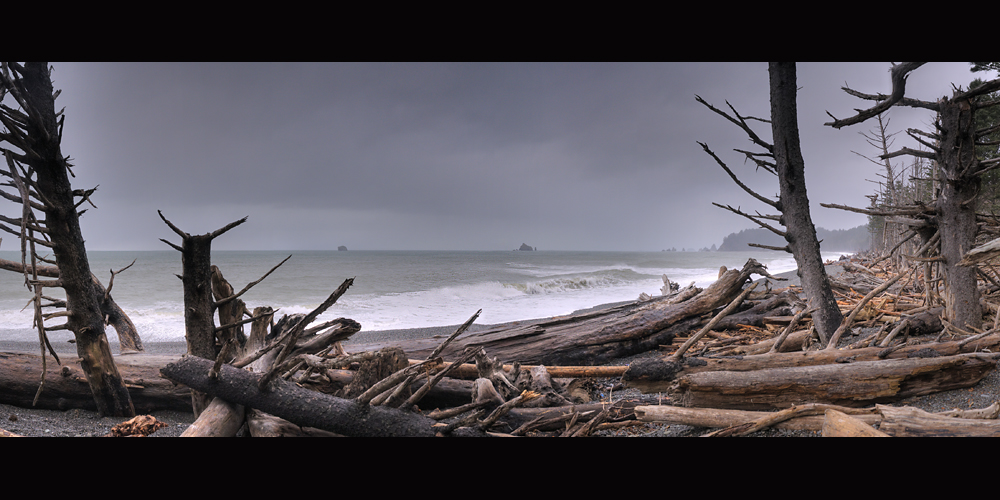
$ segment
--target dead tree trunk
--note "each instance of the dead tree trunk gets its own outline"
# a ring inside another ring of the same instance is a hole
[[[877,105],[846,119],[836,119],[826,125],[838,128],[862,122],[895,105],[928,109],[937,112],[936,129],[934,134],[911,129],[907,131],[910,136],[931,151],[920,151],[905,147],[895,152],[882,155],[883,159],[905,154],[937,161],[938,173],[934,180],[939,184],[940,191],[933,212],[913,221],[911,228],[925,235],[933,232],[927,227],[936,227],[940,242],[940,255],[936,258],[940,263],[945,283],[945,300],[947,320],[960,328],[976,329],[981,326],[982,320],[976,268],[960,266],[961,258],[973,248],[978,230],[976,215],[982,175],[1000,165],[996,160],[980,161],[976,155],[976,138],[991,133],[989,129],[975,131],[975,113],[979,107],[976,98],[1000,88],[1000,79],[994,79],[968,91],[955,90],[951,98],[942,98],[933,103],[905,97],[905,85],[908,74],[924,63],[900,63],[892,67],[892,95],[878,94],[874,95],[864,94],[845,88],[846,92],[863,99],[878,101]],[[981,106],[996,105],[996,101]],[[917,135],[930,139],[933,143],[923,139]]]
[[[213,232],[201,235],[192,235],[183,231],[168,220],[158,211],[161,218],[170,228],[182,238],[182,245],[178,246],[164,239],[160,240],[182,253],[182,257],[184,310],[187,348],[187,354],[214,361],[220,352],[216,342],[211,263],[211,244],[213,239],[246,221],[246,217]],[[211,401],[207,396],[192,392],[194,413],[198,415]]]
[[[782,217],[781,221],[786,227],[786,240],[796,262],[803,289],[811,308],[816,308],[812,315],[813,322],[822,339],[828,339],[841,324],[843,317],[836,303],[822,259],[814,225],[811,219],[804,175],[805,167],[801,152],[797,122],[796,93],[796,72],[795,63],[769,63],[771,107],[771,124],[774,143],[774,155],[779,182]]]
[[[981,176],[968,174],[975,161],[975,145],[973,112],[969,99],[959,100],[941,100],[939,109],[941,142],[938,154],[940,158],[941,192],[937,200],[938,224],[940,239],[941,268],[944,281],[944,292],[946,315],[952,323],[961,328],[976,329],[982,327],[982,315],[976,268],[959,265],[965,254],[973,248],[978,228],[976,217],[976,198],[980,190]]]
[[[804,175],[804,165],[798,135],[796,98],[796,76],[794,63],[769,63],[772,136],[775,141],[773,145],[759,138],[747,124],[748,117],[741,116],[733,109],[735,117],[710,105],[698,96],[697,100],[743,129],[754,143],[766,150],[763,154],[738,150],[754,163],[779,177],[779,200],[774,201],[755,192],[740,181],[724,162],[702,142],[703,149],[714,158],[738,185],[753,197],[779,211],[782,215],[751,215],[730,206],[716,205],[752,220],[759,225],[783,237],[788,243],[781,248],[758,245],[753,246],[786,251],[793,254],[798,267],[798,273],[810,307],[817,310],[811,316],[824,344],[840,324],[843,318],[837,305],[825,270],[810,213]],[[787,227],[783,232],[763,220],[774,220]]]
[[[28,62],[23,67],[15,63],[4,64],[3,90],[12,94],[22,110],[14,113],[5,108],[3,123],[11,132],[0,137],[20,148],[24,155],[4,150],[11,177],[20,188],[22,202],[27,212],[30,208],[29,191],[33,189],[45,214],[44,231],[39,226],[34,229],[47,234],[59,273],[59,278],[53,282],[34,281],[36,297],[41,297],[41,286],[61,286],[66,292],[66,328],[74,333],[82,367],[92,391],[100,415],[130,417],[135,414],[129,394],[114,362],[105,333],[101,295],[95,287],[79,223],[75,193],[69,181],[70,166],[60,147],[62,128],[55,112],[55,96],[47,62]],[[29,222],[27,214],[22,219],[22,244],[27,236],[23,231]],[[14,167],[16,163],[28,165],[19,175]],[[40,335],[44,336],[44,327],[39,323]],[[36,314],[36,322],[41,320],[40,314]]]

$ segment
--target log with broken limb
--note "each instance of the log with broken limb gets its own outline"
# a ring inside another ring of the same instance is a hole
[[[718,280],[693,298],[677,304],[665,305],[657,298],[641,302],[634,302],[602,310],[475,332],[456,339],[440,353],[445,360],[453,359],[467,347],[484,347],[491,355],[507,361],[517,361],[524,364],[565,365],[597,365],[607,363],[614,359],[647,351],[669,343],[678,332],[674,327],[689,320],[699,321],[699,316],[727,304],[740,293],[752,274],[766,272],[765,268],[751,258],[741,270],[729,270]],[[356,350],[375,350],[386,345],[401,347],[410,358],[425,359],[438,345],[436,339],[417,339],[352,346]],[[684,324],[683,332],[691,330],[690,324]]]
[[[908,345],[895,349],[876,347],[849,349],[768,353],[744,356],[706,357],[688,357],[679,362],[661,357],[641,359],[632,362],[621,378],[626,387],[637,388],[645,393],[669,392],[678,378],[690,374],[715,371],[748,372],[770,369],[804,367],[870,361],[954,356],[958,354],[1000,350],[1000,333],[995,332],[971,341],[966,339],[944,342],[932,342]]]
[[[916,408],[876,405],[877,410],[882,414],[882,421],[879,428],[888,435],[898,437],[1000,437],[1000,420],[994,419],[968,418],[959,418],[924,411]]]
[[[754,420],[720,429],[702,435],[702,437],[727,437],[744,436],[773,426],[781,422],[797,417],[819,415],[825,415],[827,411],[836,410],[841,407],[835,405],[812,403],[805,403],[768,414]]]
[[[939,357],[854,362],[801,367],[764,369],[747,372],[715,371],[695,373],[679,377],[670,394],[686,406],[755,410],[778,409],[813,402],[855,407],[879,403],[887,403],[910,397],[973,386],[996,367],[996,355],[974,353]]]
[[[223,365],[218,378],[207,377],[213,362],[189,355],[161,369],[162,376],[190,388],[233,403],[257,409],[304,427],[313,427],[343,435],[356,437],[435,436],[434,420],[414,413],[379,406],[375,407],[305,389],[280,379],[272,379],[262,390],[259,386],[261,375],[227,365]],[[485,436],[482,431],[466,428],[458,428],[452,435]]]
[[[642,422],[672,424],[704,428],[729,428],[766,418],[776,413],[768,411],[754,411],[712,408],[691,408],[667,405],[641,405],[634,408],[636,419]],[[773,423],[775,429],[819,431],[823,424],[823,416],[819,414],[796,416]],[[870,425],[878,424],[882,417],[872,408],[852,408],[833,405],[825,405],[853,416]]]
[[[79,409],[96,410],[91,391],[80,369],[80,358],[62,357],[62,367],[47,370],[44,389],[35,405],[31,404],[37,392],[43,359],[37,354],[11,353],[0,353],[0,403],[22,407],[59,410]],[[189,389],[163,378],[159,373],[159,369],[179,356],[160,356],[145,354],[127,354],[113,357],[130,395],[136,412],[147,413],[160,410],[191,411]]]

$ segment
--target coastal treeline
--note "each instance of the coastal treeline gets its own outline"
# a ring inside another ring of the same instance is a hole
[[[862,225],[850,229],[840,230],[829,230],[820,227],[816,229],[817,238],[820,242],[820,246],[823,251],[838,251],[848,253],[867,251],[871,248],[871,238],[869,225]],[[783,238],[772,232],[762,228],[749,228],[726,236],[718,248],[719,251],[746,251],[751,244],[756,243],[772,246],[779,246],[785,243]]]

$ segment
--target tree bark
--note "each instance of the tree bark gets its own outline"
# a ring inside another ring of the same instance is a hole
[[[940,103],[941,144],[938,152],[941,180],[941,192],[937,199],[938,225],[940,235],[941,269],[945,284],[944,293],[947,319],[954,325],[970,330],[982,327],[982,312],[979,301],[980,295],[975,267],[959,265],[963,258],[974,246],[978,228],[976,220],[976,198],[980,190],[981,176],[972,174],[975,157],[973,112],[969,100],[952,101],[943,99]]]
[[[810,307],[817,309],[811,316],[821,339],[827,340],[840,325],[843,317],[836,303],[822,259],[814,225],[811,218],[804,175],[805,167],[801,152],[797,120],[796,89],[796,69],[794,63],[769,63],[772,136],[774,141],[774,154],[780,189],[781,223],[786,227],[785,238],[797,264],[797,272]]]

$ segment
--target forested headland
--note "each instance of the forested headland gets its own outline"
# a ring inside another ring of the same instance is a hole
[[[839,251],[851,253],[868,250],[871,245],[871,237],[868,225],[862,225],[850,229],[838,230],[829,230],[822,228],[817,228],[816,232],[822,251]],[[744,251],[750,249],[750,243],[774,246],[781,246],[785,244],[785,239],[764,228],[750,228],[736,233],[732,233],[724,238],[718,251]]]

